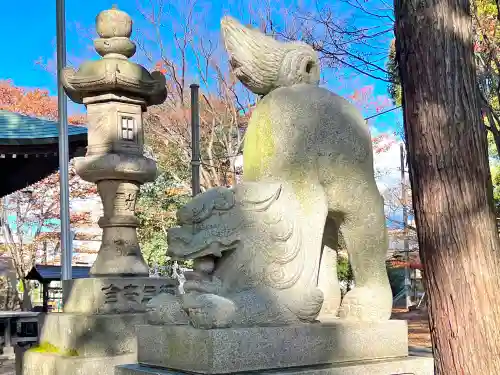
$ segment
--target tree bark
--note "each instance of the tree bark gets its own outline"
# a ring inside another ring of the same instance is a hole
[[[23,287],[23,294],[22,307],[22,311],[31,311],[32,309],[31,294],[31,287],[28,280],[27,281],[24,277],[20,279]]]
[[[469,0],[395,0],[397,58],[403,91],[404,125],[408,150],[414,209],[421,257],[425,272],[425,284],[428,295],[431,334],[436,364],[436,373],[441,375],[464,374],[500,374],[500,313],[499,260],[500,242],[496,229],[493,205],[491,179],[488,162],[486,133],[481,121],[472,46],[472,26]]]

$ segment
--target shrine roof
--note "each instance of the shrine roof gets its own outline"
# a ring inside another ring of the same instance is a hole
[[[53,281],[61,279],[61,266],[57,265],[35,265],[29,272],[26,277],[26,279],[31,280],[36,280],[40,282],[46,282]],[[72,278],[75,279],[84,278],[88,278],[89,276],[90,267],[76,266],[72,266]]]
[[[58,144],[58,122],[49,120],[32,117],[4,110],[0,110],[0,145],[51,144]],[[82,126],[68,125],[69,142],[87,138],[87,128]]]

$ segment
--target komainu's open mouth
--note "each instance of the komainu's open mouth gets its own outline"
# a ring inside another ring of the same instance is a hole
[[[186,243],[179,247],[177,246],[171,246],[169,249],[169,254],[176,260],[181,260],[196,259],[201,258],[207,256],[212,256],[218,259],[223,258],[227,252],[231,252],[235,250],[239,244],[239,240],[226,240],[223,239],[219,240],[215,240],[208,245],[200,249],[196,249],[195,245],[191,246],[191,243]]]

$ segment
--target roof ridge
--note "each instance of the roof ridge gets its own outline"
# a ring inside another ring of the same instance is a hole
[[[16,145],[28,143],[29,144],[56,143],[59,136],[59,126],[58,122],[50,119],[31,116],[2,109],[0,112],[0,140],[5,140],[1,144],[16,144]],[[85,136],[88,132],[87,126],[79,126],[68,123],[68,132],[70,137],[75,137]]]
[[[0,109],[0,112],[11,114],[22,117],[26,117],[32,119],[51,122],[57,123],[58,121],[50,119],[51,118],[45,117],[40,117],[29,115],[22,113],[17,112],[3,109]]]
[[[3,109],[0,109],[0,112],[2,112],[22,117],[26,117],[30,119],[38,120],[46,122],[51,122],[57,124],[58,124],[59,120],[54,120],[47,117],[41,117],[29,115],[22,113],[12,111]],[[81,124],[75,125],[77,124],[72,124],[68,122],[68,126],[76,127],[80,127],[88,125],[86,124]]]

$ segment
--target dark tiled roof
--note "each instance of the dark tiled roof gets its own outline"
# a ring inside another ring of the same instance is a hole
[[[26,279],[31,280],[36,280],[41,282],[46,281],[61,280],[61,266],[49,265],[37,265],[32,268],[28,274],[27,273]],[[84,278],[88,278],[89,276],[90,267],[74,266],[72,268],[72,278],[75,279]]]
[[[58,143],[58,123],[54,121],[41,119],[3,110],[0,110],[0,145],[28,144],[43,144]],[[87,128],[80,126],[68,125],[68,132],[71,141],[87,137]]]

